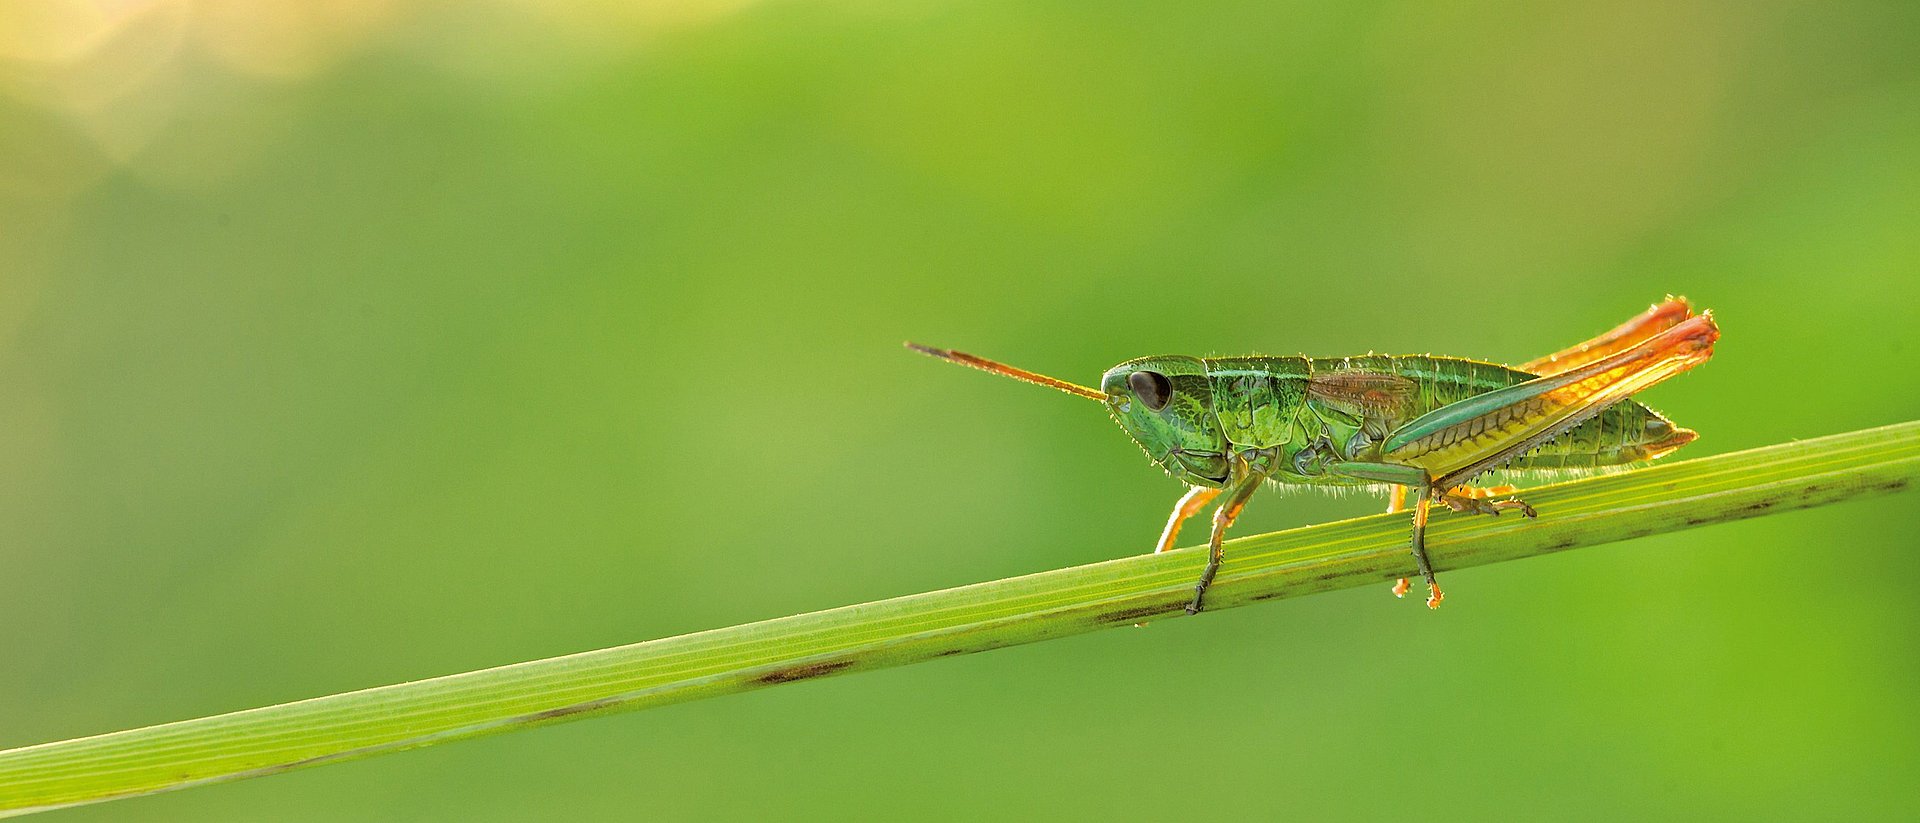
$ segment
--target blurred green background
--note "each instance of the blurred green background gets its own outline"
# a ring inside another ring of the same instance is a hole
[[[1138,354],[1426,352],[1521,361],[1602,331],[1672,291],[1717,311],[1726,334],[1714,362],[1643,397],[1703,436],[1692,457],[1920,417],[1911,362],[1920,342],[1920,7],[1910,3],[1346,4],[726,0],[687,3],[185,2],[9,3],[0,28],[0,746],[23,745],[552,655],[1115,557],[1148,548],[1178,491],[1095,409],[1067,397],[912,357],[900,340],[955,346],[1081,381]],[[1357,590],[459,744],[58,814],[66,820],[986,817],[1883,818],[1907,815],[1920,769],[1920,495],[1902,495],[1451,574],[1445,610]],[[1261,494],[1240,534],[1374,512],[1378,500]]]

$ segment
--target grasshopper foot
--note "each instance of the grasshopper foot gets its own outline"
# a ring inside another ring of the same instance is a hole
[[[1208,565],[1199,583],[1195,586],[1193,599],[1185,608],[1186,614],[1190,616],[1198,614],[1204,609],[1203,600],[1205,595],[1208,590],[1218,568],[1218,561]]]
[[[1193,600],[1185,607],[1186,614],[1190,616],[1198,614],[1203,608],[1203,599],[1218,570],[1220,563],[1220,555],[1216,554],[1206,568],[1199,582],[1195,587]]]
[[[1397,598],[1404,598],[1410,589],[1410,581],[1406,578],[1399,578],[1392,588],[1393,595]]]
[[[1482,514],[1497,516],[1503,511],[1516,510],[1529,519],[1537,517],[1537,512],[1531,505],[1516,497],[1499,500],[1491,499],[1498,495],[1509,495],[1518,490],[1511,486],[1500,486],[1488,488],[1467,487],[1463,486],[1448,491],[1439,500],[1455,512]]]

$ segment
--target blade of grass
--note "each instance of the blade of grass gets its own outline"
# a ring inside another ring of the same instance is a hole
[[[0,817],[269,774],[464,738],[1065,636],[1181,612],[1205,557],[1199,548],[1158,555],[1136,555],[1101,563],[303,701],[0,752]],[[1539,520],[1438,515],[1429,537],[1430,554],[1444,571],[1906,489],[1920,477],[1919,421],[1535,488],[1525,495],[1542,513]],[[1208,599],[1209,610],[1386,581],[1410,572],[1407,515],[1373,516],[1234,540]]]

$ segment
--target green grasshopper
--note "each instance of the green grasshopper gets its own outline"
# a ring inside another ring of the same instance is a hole
[[[1594,469],[1646,461],[1666,455],[1698,436],[1628,397],[1707,360],[1719,333],[1710,312],[1695,313],[1684,298],[1671,297],[1597,338],[1516,367],[1452,357],[1368,355],[1336,358],[1254,356],[1213,358],[1171,355],[1132,359],[1106,371],[1097,390],[961,352],[907,343],[924,354],[1099,401],[1153,462],[1190,487],[1175,506],[1154,552],[1169,551],[1185,521],[1224,493],[1213,519],[1208,561],[1186,611],[1196,615],[1222,561],[1224,535],[1262,482],[1325,487],[1386,487],[1389,512],[1402,511],[1413,496],[1411,553],[1429,591],[1427,606],[1437,609],[1443,598],[1424,545],[1429,503],[1443,504],[1457,512],[1496,515],[1511,509],[1535,518],[1534,507],[1511,495],[1513,487],[1473,488],[1468,481],[1491,471],[1528,472]],[[1403,597],[1410,583],[1402,577],[1392,591]]]

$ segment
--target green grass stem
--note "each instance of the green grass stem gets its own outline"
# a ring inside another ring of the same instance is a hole
[[[1195,547],[1156,556],[1132,554],[1138,545],[1115,547],[1116,560],[581,653],[130,730],[0,751],[0,817],[265,775],[477,736],[1004,647],[1182,614],[1205,554]],[[1542,514],[1535,521],[1439,513],[1430,532],[1430,552],[1439,570],[1457,569],[1813,506],[1907,488],[1920,478],[1920,421],[1533,488],[1524,495]],[[1381,515],[1235,539],[1208,599],[1209,611],[1354,586],[1377,585],[1410,572],[1408,515]]]

